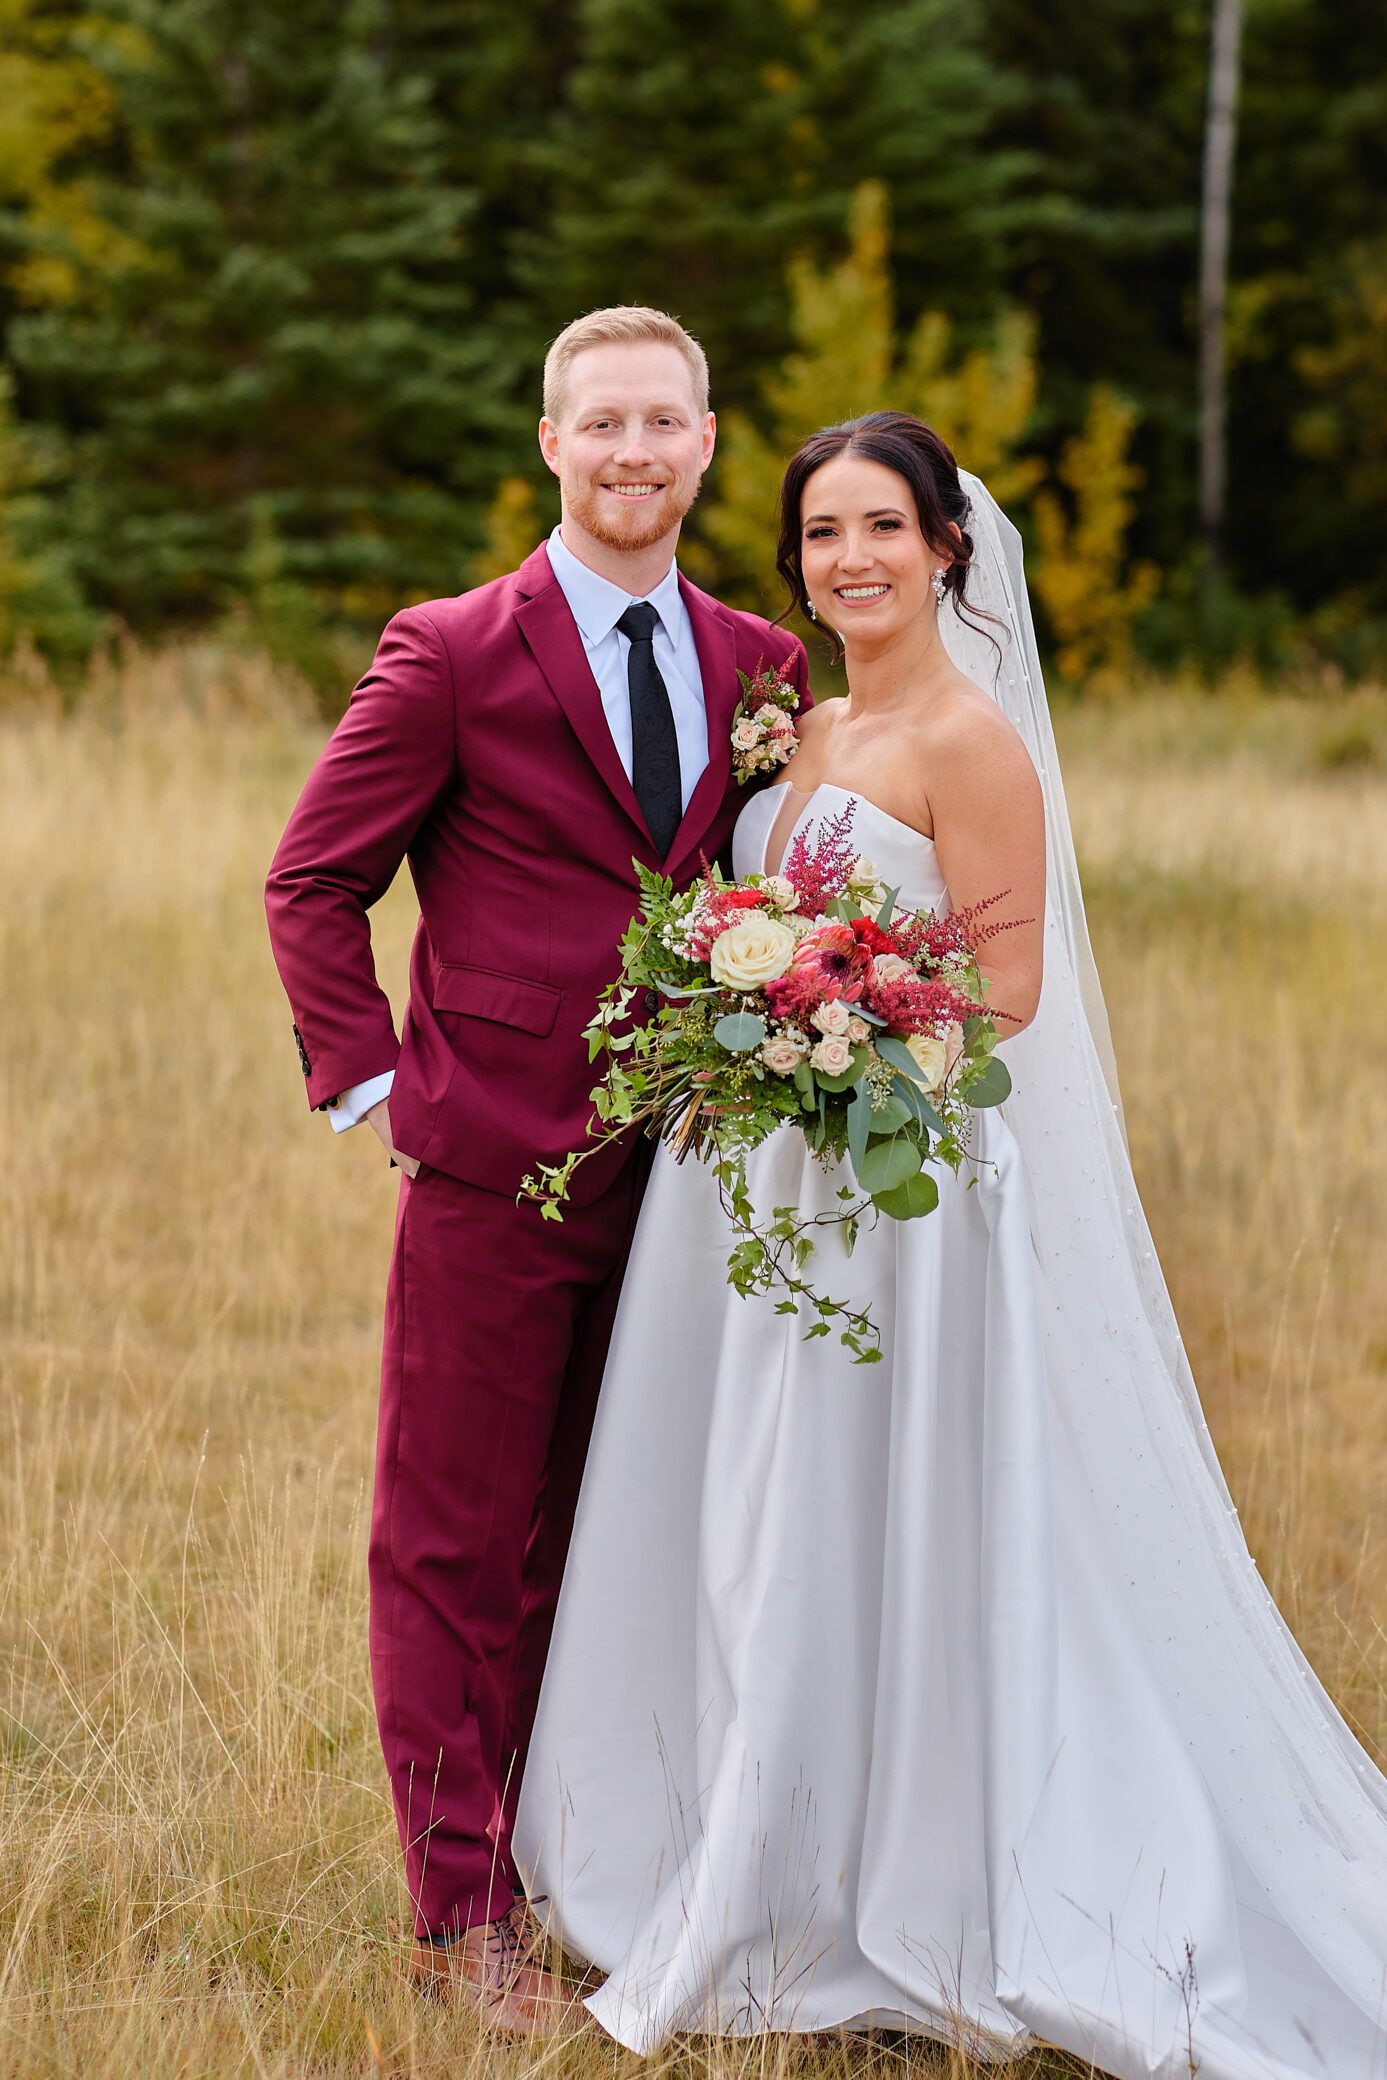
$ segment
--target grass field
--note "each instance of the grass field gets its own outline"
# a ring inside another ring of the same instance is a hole
[[[0,2077],[536,2073],[595,2080],[636,2064],[590,2036],[534,2052],[479,2044],[455,2015],[419,2004],[397,1975],[406,1909],[366,1678],[364,1539],[379,1311],[395,1191],[374,1142],[309,1119],[260,910],[263,869],[322,732],[256,667],[191,652],[110,674],[72,715],[19,702],[0,708],[0,1277],[0,1393],[8,1445],[0,1475]],[[1258,1561],[1317,1668],[1376,1755],[1387,1745],[1387,706],[1150,697],[1061,716],[1062,749],[1121,1067],[1135,1164],[1215,1432]],[[730,2077],[969,2070],[943,2050],[766,2043],[678,2048],[648,2071]],[[381,973],[398,1000],[411,917],[407,888],[378,913]],[[1038,2056],[1026,2075],[1079,2070]]]

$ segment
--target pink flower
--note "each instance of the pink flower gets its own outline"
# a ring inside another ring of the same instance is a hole
[[[793,965],[816,977],[821,984],[823,995],[855,1000],[861,995],[870,959],[867,949],[860,944],[850,925],[827,923],[817,927],[800,939],[795,949]]]
[[[798,907],[799,895],[794,885],[787,877],[777,874],[767,876],[761,885],[763,893],[779,911],[789,911]]]
[[[802,909],[808,914],[818,914],[833,897],[842,893],[856,855],[851,848],[850,834],[857,804],[851,800],[840,816],[822,821],[799,832],[789,850],[782,869],[800,891]],[[814,830],[812,849],[810,844],[810,827]]]
[[[732,733],[732,741],[734,749],[745,751],[753,750],[760,742],[761,732],[756,722],[749,719],[743,719],[737,723]]]
[[[766,1067],[776,1074],[782,1076],[791,1076],[805,1056],[805,1049],[794,1040],[784,1035],[775,1035],[764,1041],[761,1050],[761,1058]]]
[[[910,962],[898,954],[879,954],[874,959],[872,964],[874,981],[880,984],[894,980],[913,971]]]
[[[847,1039],[854,1045],[862,1045],[869,1039],[871,1029],[865,1020],[857,1016],[850,1016],[847,1028]],[[961,1041],[961,1027],[958,1029]]]
[[[823,1035],[840,1037],[848,1032],[852,1018],[847,1003],[840,999],[830,999],[819,1005],[811,1015],[811,1022]]]
[[[852,1058],[852,1050],[845,1036],[825,1036],[814,1048],[809,1057],[811,1067],[827,1075],[836,1076],[843,1074],[849,1068]]]
[[[766,985],[765,992],[770,1010],[776,1018],[794,1021],[806,1025],[825,994],[819,976],[807,969],[792,967],[786,975]]]

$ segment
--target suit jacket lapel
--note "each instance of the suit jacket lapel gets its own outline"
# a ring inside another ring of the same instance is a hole
[[[698,850],[723,801],[731,775],[731,721],[742,691],[737,676],[734,626],[716,602],[680,576],[680,588],[693,631],[702,682],[710,759],[692,794],[666,864],[671,874],[689,857],[697,858]]]
[[[516,572],[517,590],[526,595],[515,608],[515,619],[538,665],[597,772],[649,845],[653,846],[634,792],[617,752],[578,628],[542,544]]]

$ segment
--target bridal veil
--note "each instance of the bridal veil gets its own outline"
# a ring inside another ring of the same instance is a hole
[[[1015,1088],[1004,1113],[1022,1153],[1045,1332],[1054,1433],[1095,1499],[1102,1550],[1090,1558],[1108,1574],[1128,1625],[1135,1623],[1156,1680],[1219,1817],[1242,1923],[1293,1933],[1327,1976],[1377,2028],[1387,2026],[1387,1783],[1359,1746],[1293,1638],[1250,1557],[1206,1424],[1137,1192],[1125,1142],[1111,1042],[1091,946],[1026,588],[1019,535],[979,480],[964,474],[975,546],[968,598],[991,619],[974,628],[954,611],[941,616],[941,633],[957,665],[995,699],[1025,741],[1043,784],[1048,854],[1044,989],[1036,1021],[1007,1045]],[[1058,1763],[1055,1726],[1043,1724],[1047,1679],[1033,1621],[1003,1595],[990,1598],[989,1671],[1027,1710],[1019,1721],[995,1693],[989,1723],[988,1781],[1011,1809],[988,1832],[996,1843],[1026,1843]],[[1026,1941],[1025,1864],[1013,1847],[1010,1870],[990,1871],[999,1966],[1012,1968]],[[1336,2070],[1309,2045],[1307,2070]],[[995,1524],[990,1549],[1005,1552],[1008,1527]],[[1026,1510],[1024,1468],[1017,1471],[1016,1508]],[[1211,1990],[1194,1957],[1189,1978]]]

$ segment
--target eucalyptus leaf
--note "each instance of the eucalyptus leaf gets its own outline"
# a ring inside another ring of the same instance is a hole
[[[980,1071],[967,1087],[966,1096],[969,1105],[981,1109],[999,1105],[1010,1095],[1012,1088],[1011,1078],[1005,1064],[994,1054],[988,1058]]]
[[[937,1114],[920,1089],[902,1075],[897,1074],[893,1088],[893,1096],[908,1109],[910,1117],[923,1132],[927,1143],[929,1131],[941,1136],[943,1129]]]
[[[899,888],[895,888],[888,891],[884,901],[877,914],[876,922],[881,929],[889,929],[900,892]]]
[[[874,1204],[890,1217],[899,1220],[921,1217],[934,1210],[938,1203],[939,1193],[936,1179],[929,1172],[923,1170],[892,1189],[874,1195]]]
[[[735,1053],[749,1052],[759,1047],[766,1037],[766,1025],[762,1018],[752,1013],[742,1011],[728,1014],[713,1027],[713,1039],[727,1051]]]
[[[873,1109],[870,1122],[871,1132],[876,1135],[893,1133],[917,1117],[912,1105],[893,1093],[881,1104]]]
[[[901,1074],[913,1083],[924,1087],[926,1083],[925,1075],[902,1039],[892,1035],[877,1036],[875,1043],[877,1052]]]
[[[874,1142],[869,1148],[858,1173],[862,1188],[874,1197],[902,1186],[922,1169],[923,1159],[920,1148],[906,1136],[899,1135],[888,1141]]]

